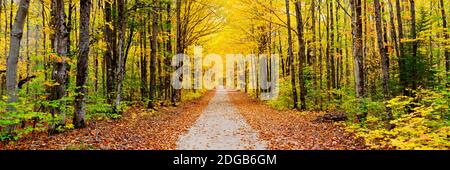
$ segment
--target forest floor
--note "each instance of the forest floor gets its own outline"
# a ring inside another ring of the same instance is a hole
[[[215,93],[211,91],[204,94],[198,99],[183,103],[176,107],[164,107],[155,112],[149,112],[141,107],[133,107],[123,114],[123,118],[116,120],[109,119],[100,121],[90,121],[87,128],[73,130],[51,136],[48,136],[45,132],[37,133],[33,135],[15,142],[16,143],[0,143],[0,150],[5,149],[42,150],[64,149],[75,150],[84,149],[125,150],[172,150],[176,149],[176,142],[181,134],[188,130],[197,119]]]
[[[289,110],[283,111],[276,110],[262,102],[249,96],[245,93],[218,88],[216,91],[207,92],[199,99],[183,103],[177,107],[160,108],[157,112],[150,112],[139,107],[134,107],[130,109],[118,120],[91,121],[86,128],[67,132],[51,136],[47,136],[45,132],[38,133],[11,143],[0,143],[0,149],[37,149],[41,150],[62,149],[88,149],[137,150],[162,150],[185,149],[229,149],[233,150],[254,149],[328,149],[332,150],[355,149],[367,149],[362,140],[354,138],[352,134],[345,133],[344,128],[328,122],[318,123],[313,120],[323,112],[301,112]]]
[[[246,119],[253,129],[259,131],[259,136],[261,140],[268,141],[268,149],[281,150],[361,150],[368,149],[361,138],[355,138],[353,134],[348,133],[340,126],[331,122],[316,122],[315,119],[325,113],[323,112],[302,112],[291,110],[280,111],[273,108],[260,101],[249,96],[245,93],[235,91],[229,93],[230,98],[234,106],[238,109],[240,114]]]

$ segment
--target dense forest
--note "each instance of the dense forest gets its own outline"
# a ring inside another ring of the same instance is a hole
[[[0,80],[0,140],[4,142],[16,141],[35,133],[54,135],[85,128],[89,123],[97,121],[100,117],[108,119],[121,119],[124,113],[135,107],[141,107],[150,112],[156,112],[165,107],[175,107],[186,101],[195,100],[205,94],[207,90],[189,89],[174,89],[171,84],[171,74],[181,66],[172,66],[172,60],[175,54],[186,54],[193,56],[196,46],[203,46],[203,53],[230,54],[279,54],[279,96],[275,99],[262,102],[278,110],[294,110],[300,114],[319,113],[324,118],[339,122],[347,131],[364,140],[366,145],[375,149],[450,149],[450,30],[448,26],[450,3],[446,0],[116,0],[0,0],[0,7]],[[246,85],[241,90],[256,99],[261,98],[261,93],[268,90],[259,87],[251,89]]]

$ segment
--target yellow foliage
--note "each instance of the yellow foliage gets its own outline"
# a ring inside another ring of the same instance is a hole
[[[439,92],[423,89],[415,92],[415,97],[399,96],[392,99],[388,102],[387,106],[392,109],[395,119],[389,122],[396,127],[391,130],[386,129],[382,126],[372,129],[373,126],[367,126],[363,127],[354,124],[349,126],[349,131],[355,132],[358,137],[363,137],[368,145],[375,149],[383,148],[410,149],[418,150],[441,149],[450,149],[450,123],[449,119],[450,113],[449,107],[450,101],[448,100],[450,96],[448,89]],[[375,123],[377,122],[376,118],[368,116],[366,123],[369,124],[369,122]],[[378,124],[383,124],[383,120],[378,120]]]

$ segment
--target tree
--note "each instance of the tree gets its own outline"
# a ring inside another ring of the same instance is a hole
[[[294,103],[294,109],[298,109],[297,99],[296,82],[294,60],[293,56],[292,41],[291,28],[289,6],[289,0],[287,0],[285,1],[286,5],[286,11],[287,21],[288,39],[288,54],[290,69],[291,82],[292,90],[292,96]]]
[[[301,10],[301,5],[299,1],[297,0],[295,6],[296,15],[297,23],[297,30],[298,34],[297,35],[299,46],[299,53],[298,51],[299,59],[299,74],[300,92],[301,110],[305,110],[306,108],[306,94],[307,92],[305,84],[305,76],[303,73],[303,69],[306,57],[305,54],[305,44],[303,32],[303,24]]]
[[[395,53],[397,57],[401,57],[400,52],[399,46],[399,42],[397,37],[397,33],[395,25],[394,16],[394,12],[392,2],[389,0],[388,1],[389,7],[390,25],[391,25],[390,28],[391,28],[390,31],[392,39],[392,43],[393,43],[395,49]]]
[[[418,49],[418,40],[416,40],[417,36],[416,27],[416,19],[415,8],[415,4],[414,0],[409,0],[410,2],[410,6],[411,24],[411,33],[410,38],[413,40],[412,45],[412,57],[411,55],[412,60],[412,64],[411,68],[412,70],[412,78],[411,76],[412,82],[412,88],[414,91],[417,87],[417,83],[418,71],[417,65],[418,61],[417,57],[418,57],[417,51]]]
[[[184,53],[181,28],[181,7],[182,3],[181,0],[176,0],[176,54],[182,54]],[[175,103],[181,99],[181,89],[174,89],[173,92],[171,99],[172,104],[175,105],[177,104]],[[180,74],[179,78],[181,82],[183,74]],[[178,66],[174,69],[176,70],[180,68],[180,66]]]
[[[313,71],[312,78],[313,76],[313,96],[314,104],[317,105],[318,105],[317,95],[318,93],[317,92],[321,89],[317,89],[317,63],[316,50],[317,46],[316,33],[316,13],[315,15],[316,9],[316,4],[315,0],[312,0],[311,3],[310,11],[311,15],[311,25],[310,29],[312,32],[312,41],[310,47],[310,57],[312,61]]]
[[[165,24],[168,26],[167,30],[167,34],[170,35],[171,35],[172,31],[172,18],[171,11],[172,13],[171,7],[172,1],[168,1],[167,3],[166,10],[167,19]],[[172,42],[172,40],[171,39],[167,39],[166,46],[166,50],[167,54],[164,60],[166,66],[169,66],[171,63],[170,57],[173,55]],[[170,67],[167,67],[166,71],[165,85],[166,95],[166,99],[169,99],[170,89],[171,91],[170,80],[170,74],[169,74],[172,70],[171,71]]]
[[[352,11],[352,31],[353,47],[352,45],[353,51],[354,63],[355,81],[356,97],[358,98],[362,98],[364,94],[364,80],[363,67],[363,63],[362,56],[363,58],[362,37],[362,30],[361,7],[361,0],[350,0]]]
[[[104,1],[105,5],[104,10],[105,21],[104,32],[104,36],[106,44],[106,50],[103,57],[104,59],[105,68],[106,76],[106,90],[107,102],[112,105],[115,92],[115,86],[116,68],[117,64],[114,50],[116,47],[116,36],[112,29],[115,26],[112,14],[112,10],[113,4],[109,1]]]
[[[27,17],[30,0],[21,0],[19,6],[14,22],[11,32],[10,39],[10,43],[9,56],[7,57],[6,82],[7,94],[8,98],[7,103],[14,103],[18,101],[18,97],[17,74],[18,60],[20,49],[20,44],[22,37],[23,33],[23,29],[26,17]],[[13,125],[8,128],[8,132],[11,133],[15,129],[15,125]],[[9,111],[13,111],[16,109],[12,106],[9,106],[8,109]]]
[[[444,37],[447,41],[448,40],[450,36],[449,35],[447,25],[446,12],[445,14],[444,1],[442,0],[440,0],[441,13],[442,19],[442,26],[444,29]],[[448,78],[450,75],[450,51],[447,46],[447,48],[444,49],[445,61],[447,76]],[[447,87],[450,87],[450,80],[447,80]]]
[[[65,107],[65,102],[61,100],[66,94],[66,87],[68,78],[67,73],[67,61],[68,47],[67,49],[68,37],[67,26],[65,20],[66,17],[64,7],[64,0],[55,0],[55,8],[54,8],[56,16],[54,18],[56,24],[54,29],[56,30],[55,37],[55,43],[54,43],[57,56],[54,56],[52,76],[52,80],[56,83],[51,86],[51,93],[49,97],[49,100],[58,102],[58,106],[52,106],[51,109],[52,117],[57,119],[52,121],[50,125],[48,130],[49,134],[56,133],[56,129],[65,125],[65,114],[62,108]]]
[[[383,34],[382,21],[382,16],[381,11],[380,0],[374,0],[376,24],[377,35],[377,39],[379,51],[381,58],[382,73],[383,81],[382,79],[383,84],[384,96],[385,100],[388,100],[389,98],[389,59],[387,51],[384,44]]]
[[[400,0],[396,0],[396,11],[398,28],[399,42],[399,50],[400,52],[398,58],[400,84],[402,85],[402,90],[404,94],[407,94],[406,90],[407,82],[407,72],[405,62],[406,60],[405,55],[404,44],[402,41],[403,37],[404,39],[403,27],[402,18],[401,11],[402,13],[402,8],[400,2]]]
[[[153,4],[155,5],[152,10],[152,31],[151,48],[150,69],[150,99],[148,104],[148,108],[154,108],[154,102],[156,95],[156,72],[157,48],[158,28],[158,12],[159,6],[157,6],[158,2],[158,0],[153,0]]]
[[[377,36],[378,47],[381,58],[382,75],[382,79],[384,98],[385,102],[386,102],[390,99],[389,80],[389,59],[387,50],[385,47],[385,38],[383,37],[382,18],[380,0],[374,0],[376,24]],[[389,121],[393,119],[392,114],[389,109],[386,110],[387,114],[386,115],[387,121]],[[389,122],[388,123],[388,127],[391,128],[391,126]],[[391,32],[395,33],[395,30]],[[393,42],[396,44],[396,41]]]
[[[125,11],[126,1],[124,0],[118,0],[118,23],[117,31],[118,33],[118,52],[117,69],[116,90],[116,96],[113,109],[116,110],[113,112],[119,113],[122,91],[122,85],[124,77],[125,67],[126,62],[124,53],[125,51],[125,35],[126,15]]]
[[[148,93],[147,73],[147,65],[148,67],[146,48],[147,50],[147,42],[146,27],[147,25],[145,21],[142,26],[142,30],[140,34],[140,49],[141,53],[140,56],[140,60],[141,80],[141,98],[143,101],[148,98]],[[144,15],[142,22],[147,18]]]
[[[73,120],[74,127],[78,128],[82,128],[86,126],[84,118],[86,113],[86,102],[87,90],[86,86],[88,74],[88,67],[89,45],[89,28],[90,20],[91,0],[80,0],[80,32],[79,37],[80,41],[79,42],[79,54],[77,62],[77,71],[76,82],[77,90],[76,88],[77,95],[75,99],[74,108],[75,110]]]

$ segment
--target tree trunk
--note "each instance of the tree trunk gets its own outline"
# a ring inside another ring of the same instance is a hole
[[[329,24],[333,21],[329,21],[331,20],[330,17],[332,17],[330,13],[329,6],[329,0],[327,0],[326,3],[326,10],[325,8],[327,15],[326,25],[326,62],[325,60],[326,66],[326,76],[327,92],[326,90],[327,96],[327,101],[330,102],[331,100],[331,94],[330,96],[331,90],[331,62],[330,64],[331,48],[332,50],[331,43],[332,42],[330,39],[332,32],[330,29],[331,26],[331,28],[333,27]]]
[[[389,71],[389,60],[387,50],[385,47],[383,37],[382,18],[380,1],[378,0],[374,0],[376,24],[377,39],[379,51],[379,53],[381,57],[382,75],[384,95],[385,100],[389,99]]]
[[[143,25],[142,34],[140,34],[141,44],[141,56],[140,60],[141,78],[141,98],[143,102],[148,97],[147,92],[148,83],[147,82],[147,55],[146,50],[147,46],[146,41],[146,24],[144,23]]]
[[[65,20],[66,17],[64,9],[64,0],[56,0],[55,6],[56,14],[56,29],[55,27],[56,32],[55,45],[58,56],[54,57],[52,76],[52,79],[56,84],[52,86],[50,95],[48,100],[58,100],[62,98],[66,95],[66,87],[68,78],[67,71],[67,66],[66,59],[68,51],[67,47],[68,39],[68,35],[67,28]],[[65,107],[65,102],[61,101],[58,107],[52,107],[51,112],[54,119],[57,115],[57,124],[54,121],[50,123],[49,128],[49,134],[55,133],[57,128],[63,126],[65,123],[65,113],[61,111],[61,107]]]
[[[329,58],[330,74],[330,79],[331,89],[337,88],[336,87],[336,79],[335,60],[335,55],[337,54],[337,50],[335,50],[336,46],[335,43],[334,24],[333,0],[329,0],[329,18],[330,36],[330,42],[329,40],[330,46],[330,53]],[[331,96],[331,91],[330,94]]]
[[[118,52],[117,69],[116,90],[116,95],[114,105],[114,113],[118,113],[122,112],[119,110],[121,100],[122,90],[122,86],[124,77],[125,57],[124,53],[125,51],[125,25],[126,23],[125,18],[126,20],[125,11],[125,0],[118,0],[118,22],[117,24],[118,26],[116,30],[118,31]]]
[[[176,54],[183,54],[184,52],[182,41],[181,32],[181,7],[182,3],[181,0],[176,0],[176,42]],[[173,105],[176,105],[177,101],[179,101],[181,98],[181,89],[174,89],[173,92],[171,102],[172,100]],[[181,64],[175,68],[175,70],[179,69],[182,65],[182,61]],[[179,79],[182,80],[182,74],[180,74]]]
[[[406,82],[407,76],[405,68],[404,42],[403,44],[402,40],[404,37],[403,30],[403,26],[401,13],[402,9],[400,2],[400,0],[396,0],[396,11],[398,28],[399,42],[399,46],[400,56],[398,56],[399,71],[399,75],[400,83],[402,87],[402,90],[404,94],[407,94],[406,89],[407,84]]]
[[[317,105],[318,105],[317,94],[318,96],[317,83],[317,67],[316,48],[316,17],[315,12],[316,8],[315,4],[315,0],[312,0],[311,3],[310,11],[311,13],[311,28],[310,28],[312,32],[312,43],[310,47],[310,54],[311,62],[313,69],[312,76],[313,80],[312,85],[313,83],[313,89],[314,93],[313,96],[314,104]]]
[[[114,34],[112,29],[114,24],[113,25],[112,10],[112,5],[110,1],[104,1],[105,3],[104,13],[105,17],[105,24],[106,22],[104,33],[105,34],[106,50],[104,53],[105,66],[106,76],[106,92],[107,102],[112,105],[113,98],[115,93],[115,85],[116,79],[115,81],[116,73],[115,75],[116,66],[116,62],[114,56],[114,52],[113,54],[115,43]]]
[[[394,16],[393,6],[391,2],[392,1],[388,1],[389,8],[390,12],[390,19],[391,31],[390,29],[393,45],[394,45],[395,53],[397,57],[400,57],[400,52],[399,45],[398,41],[399,42],[397,38],[397,34],[395,25]]]
[[[319,55],[318,59],[319,75],[319,107],[321,111],[323,107],[323,99],[321,94],[322,88],[323,70],[322,60],[323,58],[323,45],[321,41],[319,43]],[[318,27],[319,33],[318,31],[319,37],[319,39],[322,39],[323,37],[323,33],[321,30],[321,22],[318,23]],[[320,0],[318,6],[319,16],[321,16],[323,14],[321,8]]]
[[[172,43],[171,39],[167,39],[166,51],[168,54],[165,58],[165,64],[167,69],[166,72],[165,76],[166,76],[165,80],[166,98],[167,99],[169,99],[169,93],[171,88],[170,83],[170,74],[172,70],[169,67],[171,63],[170,58],[171,58],[173,54],[172,47]],[[172,1],[168,1],[167,3],[167,7],[166,11],[167,13],[167,17],[166,24],[171,26],[167,29],[168,36],[169,35],[171,35],[172,28],[172,24],[171,19],[172,19],[171,14],[171,5]]]
[[[44,29],[46,26],[45,4],[43,0],[41,2],[41,8],[42,24],[43,44],[43,54],[42,52],[44,62],[43,67],[44,65],[44,70],[47,70],[48,66],[47,47],[47,43],[46,41],[47,37],[46,30]],[[47,80],[48,80],[47,71],[44,71],[44,79]]]
[[[418,70],[417,69],[417,57],[418,43],[416,39],[417,38],[416,28],[416,21],[415,8],[415,4],[414,0],[410,0],[410,5],[411,23],[411,39],[415,40],[412,43],[412,78],[411,76],[412,82],[412,90],[415,90],[417,87]]]
[[[295,70],[293,54],[292,43],[291,27],[290,18],[290,14],[289,9],[290,11],[289,4],[289,0],[285,0],[286,6],[287,25],[288,33],[288,55],[290,67],[291,81],[292,90],[294,105],[294,109],[298,109],[298,108],[296,85]]]
[[[444,31],[444,36],[445,40],[447,40],[449,39],[449,35],[447,26],[447,22],[446,18],[444,1],[442,0],[440,0],[441,12],[443,25]],[[445,61],[446,69],[447,75],[446,73],[447,79],[450,75],[450,50],[448,48],[444,48],[445,54]],[[450,80],[447,80],[446,85],[448,87],[450,87]],[[448,45],[448,43],[444,44],[447,45]]]
[[[305,76],[303,73],[303,68],[305,61],[306,57],[305,52],[305,44],[303,32],[303,24],[301,10],[301,5],[299,1],[297,0],[295,6],[297,25],[297,30],[298,34],[297,34],[299,49],[298,56],[299,54],[299,74],[300,94],[300,98],[301,104],[300,109],[302,110],[306,110],[306,94],[307,92],[305,84]]]
[[[362,57],[363,59],[362,36],[362,26],[363,26],[361,18],[361,0],[350,0],[351,4],[352,12],[352,27],[353,51],[354,63],[355,81],[356,97],[361,99],[364,95],[364,81],[363,66],[363,62]]]
[[[80,0],[80,19],[79,50],[79,54],[78,58],[77,63],[76,90],[77,94],[75,98],[73,124],[75,128],[82,128],[86,126],[84,119],[86,112],[86,102],[87,90],[86,86],[88,74],[88,67],[89,45],[89,31],[90,17],[90,13],[91,7],[90,9],[91,1],[89,0]]]
[[[26,17],[26,26],[27,30],[26,39],[26,77],[29,77],[30,75],[30,64],[31,64],[29,53],[29,38],[30,30],[29,21],[29,17]],[[29,93],[29,89],[27,85],[26,87],[26,92],[27,96]]]
[[[16,15],[15,20],[13,27],[11,31],[10,39],[10,43],[9,56],[7,57],[6,82],[7,94],[8,98],[7,103],[13,103],[18,101],[17,73],[18,59],[20,51],[20,43],[22,38],[24,25],[28,12],[30,0],[20,0],[19,8]],[[7,127],[7,131],[10,133],[15,129],[15,125]],[[15,111],[15,108],[12,106],[7,106],[8,111]]]
[[[157,51],[158,25],[158,6],[155,6],[152,11],[152,30],[151,49],[150,68],[150,99],[147,107],[150,108],[154,108],[154,104],[156,95],[156,69]],[[158,4],[157,0],[153,0],[153,4]]]

